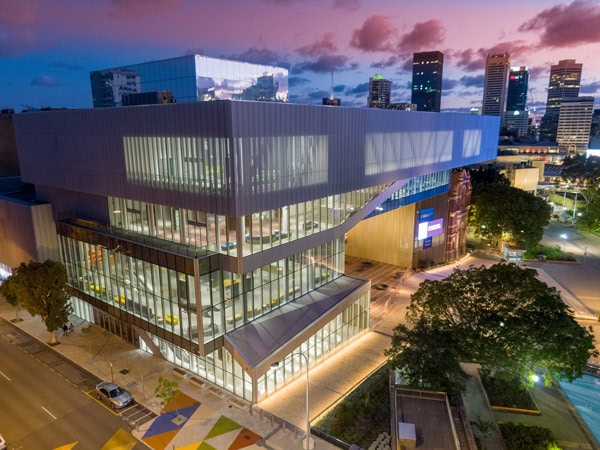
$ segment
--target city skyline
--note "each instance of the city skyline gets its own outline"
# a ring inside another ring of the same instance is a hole
[[[20,110],[32,107],[64,107],[85,108],[93,106],[88,74],[92,71],[195,53],[211,56],[285,67],[290,70],[290,102],[316,104],[331,93],[333,72],[333,93],[346,106],[365,107],[370,77],[378,73],[393,82],[391,102],[411,102],[412,53],[426,51],[444,52],[442,111],[467,111],[482,104],[485,57],[491,53],[509,52],[512,66],[528,66],[530,73],[528,106],[544,111],[550,67],[563,59],[574,59],[583,65],[580,95],[597,95],[600,91],[600,64],[595,57],[600,41],[600,2],[592,0],[576,0],[569,3],[550,3],[542,0],[523,2],[510,1],[499,4],[466,0],[449,5],[440,0],[427,0],[416,6],[385,0],[368,1],[362,0],[286,0],[214,1],[158,0],[151,2],[136,0],[77,1],[73,0],[25,0],[3,6],[0,20],[0,107]]]

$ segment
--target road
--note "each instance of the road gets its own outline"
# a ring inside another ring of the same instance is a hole
[[[545,231],[542,243],[548,245],[558,245],[576,258],[578,263],[574,264],[543,263],[538,266],[544,270],[557,281],[576,296],[597,316],[600,312],[600,238],[590,233],[580,232],[569,226],[552,222]]]
[[[0,326],[0,395],[2,399],[0,411],[0,431],[10,444],[10,448],[26,450],[56,449],[65,445],[64,449],[100,449],[110,442],[112,448],[133,449],[141,449],[146,448],[131,436],[131,430],[123,421],[121,417],[95,399],[88,386],[83,389],[52,368],[53,363],[47,364],[28,351],[21,345],[17,345],[11,337],[16,337],[9,330],[10,326],[3,321]],[[44,350],[39,355],[47,355]]]

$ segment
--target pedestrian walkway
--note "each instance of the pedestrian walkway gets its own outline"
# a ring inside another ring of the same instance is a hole
[[[305,405],[305,377],[300,377],[262,403],[251,408],[249,404],[207,382],[202,388],[193,382],[191,373],[183,372],[183,376],[174,372],[176,366],[160,358],[135,348],[123,340],[103,329],[72,316],[74,331],[63,337],[61,329],[55,333],[60,344],[53,347],[55,351],[101,379],[111,380],[130,391],[136,400],[158,415],[155,420],[132,424],[133,434],[150,448],[158,450],[221,449],[262,448],[296,450],[303,448],[306,418]],[[389,346],[389,337],[373,332],[367,332],[356,339],[352,346],[341,350],[310,372],[310,419],[314,418],[380,366],[384,361],[383,350]],[[40,317],[32,317],[25,311],[19,312],[20,320],[16,321],[15,309],[0,298],[0,316],[44,344],[48,342],[49,335]],[[178,382],[178,389],[183,393],[174,402],[164,406],[154,395],[159,376]],[[331,450],[339,448],[312,435],[315,449]]]

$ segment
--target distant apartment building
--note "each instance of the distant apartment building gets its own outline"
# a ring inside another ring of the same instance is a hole
[[[168,59],[148,62],[90,72],[90,78],[94,107],[102,107],[123,106],[123,96],[130,94],[144,93],[170,90],[175,101],[181,103],[214,100],[225,100],[230,99],[283,102],[288,101],[288,72],[285,68],[214,58],[194,54]]]
[[[594,108],[594,97],[589,96],[571,98],[567,97],[563,98],[560,103],[556,140],[560,148],[565,150],[569,154],[584,154],[588,149],[590,138],[590,133]]]
[[[376,108],[385,109],[389,107],[391,96],[391,90],[392,82],[386,79],[380,74],[376,74],[369,79],[369,88],[368,101],[367,103],[369,108]]]
[[[486,60],[483,101],[482,110],[482,115],[502,116],[503,112],[505,111],[510,67],[510,57],[508,53],[488,55]]]
[[[546,111],[542,119],[540,126],[540,140],[549,141],[556,141],[560,110],[560,105],[563,98],[578,98],[582,71],[582,65],[571,58],[566,60],[560,60],[558,64],[552,65],[550,73],[546,106]]]
[[[439,112],[441,107],[442,80],[444,56],[442,52],[436,51],[426,52],[414,53],[413,57],[412,76],[412,86],[411,103],[416,104],[418,111],[428,111]]]

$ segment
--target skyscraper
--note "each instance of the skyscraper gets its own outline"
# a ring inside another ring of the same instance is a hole
[[[557,131],[559,116],[561,99],[577,97],[579,95],[579,91],[582,69],[582,64],[576,62],[571,59],[568,60],[562,60],[556,65],[551,66],[546,107],[546,112],[542,120],[540,130],[540,140],[556,141],[557,137]]]
[[[369,85],[368,108],[386,108],[390,105],[391,88],[392,82],[388,80],[384,79],[383,75],[379,74],[375,74],[369,81]]]
[[[584,153],[587,151],[590,138],[590,132],[592,120],[594,104],[594,96],[586,96],[584,97],[564,97],[560,103],[560,108],[556,138],[560,148],[571,154],[576,153]]]
[[[417,105],[418,111],[440,111],[441,99],[443,63],[444,55],[438,51],[414,53],[413,58],[412,91],[411,102]]]
[[[525,65],[520,67],[514,67],[510,68],[510,72],[508,84],[506,107],[506,111],[502,116],[502,128],[506,133],[513,134],[523,135],[527,134],[529,113],[526,110],[529,72]]]
[[[502,54],[488,55],[486,62],[482,114],[486,115],[501,116],[505,109],[507,92],[507,88],[510,66],[510,57],[507,52]]]
[[[506,111],[523,111],[526,109],[527,99],[529,72],[526,66],[519,67],[512,67],[510,70],[506,107]]]

